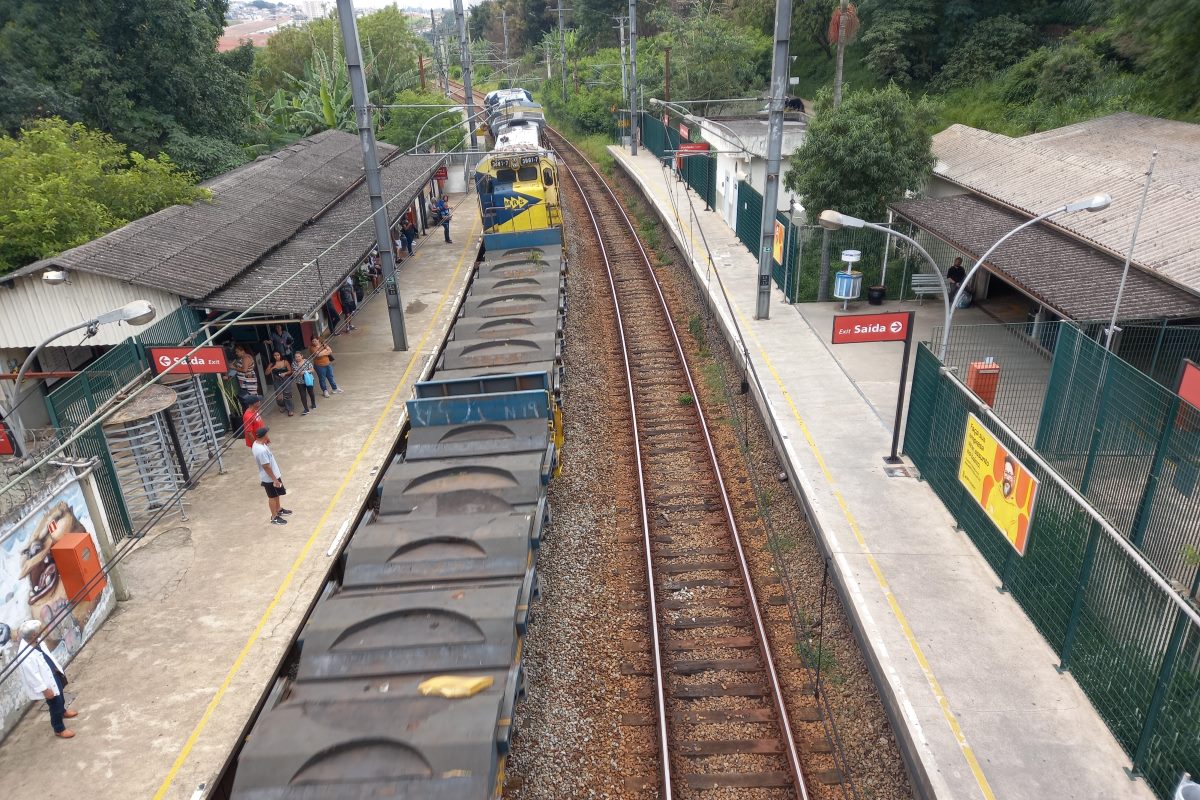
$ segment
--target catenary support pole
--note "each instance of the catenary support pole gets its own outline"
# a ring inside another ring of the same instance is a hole
[[[557,19],[559,39],[560,63],[560,71],[562,96],[565,103],[567,97],[566,74],[566,54],[565,37],[564,8],[562,4],[563,0],[559,0],[557,7]]]
[[[355,113],[363,155],[365,181],[368,191],[383,275],[387,287],[386,294],[394,350],[403,351],[408,347],[402,308],[397,282],[389,221],[382,194],[380,170],[362,61],[362,57],[352,0],[337,0],[337,10]]]
[[[509,59],[509,41],[507,21],[506,10],[502,7],[502,22],[503,40],[505,67]]]
[[[460,48],[460,57],[469,131],[470,150],[474,151],[478,149],[478,142],[476,134],[476,126],[471,71],[471,57],[465,17],[463,0],[454,0],[454,11],[456,18]]]
[[[772,255],[778,202],[785,99],[788,83],[792,0],[776,0],[775,33],[767,139],[767,159],[760,231],[759,267],[756,312],[755,319],[769,319]]]
[[[636,61],[637,47],[637,0],[629,0],[628,7],[630,42],[630,78],[629,87],[630,109],[630,127],[631,155],[636,156],[638,152],[638,99]]]

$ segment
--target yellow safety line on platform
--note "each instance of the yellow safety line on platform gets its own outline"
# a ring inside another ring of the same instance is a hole
[[[986,800],[995,800],[995,795],[967,738],[906,617],[882,569],[865,539],[821,452],[783,381],[753,330],[750,322],[731,300],[728,305],[737,314],[742,330],[748,332],[777,386],[782,393],[845,518],[883,593],[927,681],[949,727],[978,785]],[[692,253],[700,252],[696,240],[690,229],[686,232],[677,211],[673,211],[678,230],[690,240]],[[665,203],[675,208],[663,192],[651,189]]]
[[[409,360],[407,366],[365,441],[346,473],[311,535],[303,546],[245,644],[190,735],[154,796],[154,800],[161,800],[166,794],[243,664],[251,649],[257,642],[268,620],[296,575],[349,484],[351,478],[381,429],[409,375],[420,357],[427,341],[431,335],[466,260],[478,228],[479,220],[474,220],[458,262],[445,291]]]

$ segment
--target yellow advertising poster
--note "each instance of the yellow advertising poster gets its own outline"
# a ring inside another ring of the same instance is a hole
[[[959,471],[959,481],[1019,554],[1024,556],[1028,542],[1029,527],[1039,482],[992,434],[974,414],[969,414],[964,440]]]
[[[785,236],[785,228],[777,219],[774,224],[773,253],[773,258],[776,264],[782,265]]]

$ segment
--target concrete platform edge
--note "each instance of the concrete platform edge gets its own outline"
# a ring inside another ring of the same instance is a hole
[[[924,800],[948,797],[949,793],[941,795],[934,788],[926,762],[933,759],[932,753],[921,744],[922,738],[919,727],[915,731],[909,723],[913,721],[903,710],[909,704],[904,690],[892,681],[884,664],[885,655],[876,650],[881,637],[870,635],[877,628],[865,605],[855,594],[849,568],[840,556],[833,553],[825,525],[809,500],[808,494],[816,490],[811,480],[798,464],[798,459],[780,432],[762,386],[756,376],[750,383],[756,404],[767,426],[776,451],[788,475],[791,491],[801,504],[816,534],[819,547],[833,567],[834,585],[845,609],[853,621],[854,633],[881,698],[916,795]],[[699,264],[687,256],[689,248],[681,233],[655,201],[641,177],[619,158],[614,161],[626,176],[637,184],[645,200],[668,230],[680,254],[687,260],[693,279],[700,280]],[[714,295],[697,282],[706,303],[718,321],[727,344],[738,353],[739,343],[729,318],[717,308]]]

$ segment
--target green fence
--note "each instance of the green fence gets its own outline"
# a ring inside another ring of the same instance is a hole
[[[147,367],[140,347],[132,337],[113,347],[74,376],[56,388],[47,396],[46,403],[51,422],[64,439],[85,423],[97,409],[123,388],[137,379]],[[95,472],[100,494],[114,539],[123,539],[133,532],[131,521],[102,431],[98,425],[92,427],[77,440],[73,447],[75,454],[83,458],[99,458],[99,465]]]
[[[904,449],[1023,609],[1060,657],[1155,791],[1164,798],[1184,769],[1200,775],[1200,631],[1142,566],[1096,523],[1092,510],[1082,505],[1060,483],[1058,477],[1032,460],[1029,446],[986,419],[980,418],[1002,444],[1019,457],[1040,483],[1025,556],[1019,557],[958,480],[958,471],[968,415],[978,402],[939,370],[941,364],[924,343],[918,347]],[[1069,390],[1062,395],[1065,402],[1078,400]]]
[[[113,347],[79,372],[49,393],[45,400],[51,421],[63,439],[75,432],[102,406],[150,368],[145,349],[152,346],[173,346],[192,341],[202,331],[201,318],[193,308],[181,307],[135,336]],[[95,426],[82,435],[72,447],[75,454],[84,458],[97,457],[100,462],[95,473],[114,539],[123,539],[133,533],[132,522],[114,471],[112,460],[100,426]],[[207,375],[202,380],[206,398],[219,432],[229,429],[229,417],[219,397],[220,388],[217,376]]]

